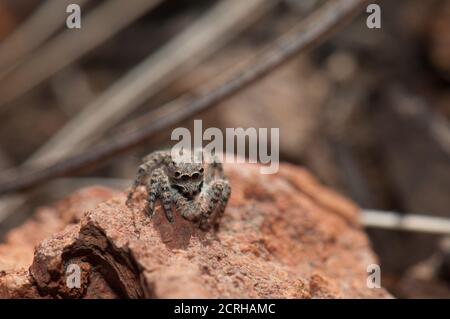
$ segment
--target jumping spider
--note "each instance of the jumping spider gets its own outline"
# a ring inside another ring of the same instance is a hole
[[[221,163],[214,161],[210,164],[196,163],[194,161],[178,162],[172,159],[171,152],[167,151],[157,151],[150,154],[143,158],[143,164],[140,166],[133,184],[127,199],[128,206],[133,194],[137,187],[145,183],[145,179],[149,179],[146,184],[148,195],[146,210],[151,217],[154,213],[155,203],[160,198],[163,210],[169,222],[173,222],[172,206],[173,204],[181,216],[188,220],[199,224],[202,229],[206,229],[212,224],[216,224],[218,220],[223,214],[229,198],[231,191],[229,184],[224,175]]]

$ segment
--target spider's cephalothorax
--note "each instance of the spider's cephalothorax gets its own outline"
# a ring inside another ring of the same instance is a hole
[[[192,161],[176,161],[172,159],[170,151],[157,151],[143,158],[143,163],[139,168],[137,175],[127,199],[127,204],[129,203],[133,193],[136,188],[147,180],[146,184],[148,192],[147,212],[153,216],[156,201],[160,199],[164,211],[168,220],[173,223],[172,205],[175,205],[177,211],[186,219],[194,222],[198,222],[201,228],[207,228],[212,224],[217,223],[218,219],[222,216],[229,198],[231,191],[230,187],[223,173],[222,165],[215,161],[209,164],[199,163]]]
[[[178,191],[183,194],[186,198],[191,199],[200,192],[203,183],[204,175],[204,169],[202,163],[192,163],[178,162],[172,161],[170,165],[167,168],[167,172],[171,186]]]

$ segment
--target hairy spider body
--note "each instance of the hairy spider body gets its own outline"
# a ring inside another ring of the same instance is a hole
[[[224,175],[221,163],[214,161],[210,164],[196,163],[194,161],[180,162],[172,160],[171,151],[157,151],[150,154],[143,158],[143,164],[140,166],[133,184],[127,199],[127,206],[136,188],[146,182],[148,197],[146,209],[151,217],[154,213],[156,201],[159,199],[165,214],[169,222],[173,222],[172,206],[175,206],[176,210],[184,218],[188,220],[199,224],[202,229],[208,228],[211,224],[215,224],[223,214],[231,193],[231,189]]]

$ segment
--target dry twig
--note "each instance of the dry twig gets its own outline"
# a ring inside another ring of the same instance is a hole
[[[87,146],[90,141],[106,131],[169,83],[175,78],[192,68],[214,52],[248,26],[273,6],[276,1],[258,0],[222,0],[201,18],[155,53],[151,55],[121,78],[97,98],[90,103],[32,156],[29,162],[35,164],[53,162]]]
[[[329,1],[310,16],[291,32],[277,41],[272,48],[267,52],[256,62],[224,83],[213,90],[186,104],[175,113],[171,113],[153,123],[149,123],[135,131],[104,143],[86,152],[41,169],[24,172],[12,180],[6,181],[0,186],[0,195],[15,191],[26,189],[56,177],[72,174],[82,168],[105,162],[109,158],[129,150],[152,137],[157,133],[208,108],[213,106],[247,87],[299,53],[322,41],[352,16],[357,13],[365,2],[364,0],[339,0],[337,1]]]
[[[157,5],[162,0],[134,0],[132,5],[127,4],[124,0],[110,0],[96,8],[84,18],[82,28],[75,31],[71,30],[67,30],[53,39],[28,60],[23,63],[2,79],[2,95],[0,95],[0,107],[4,108],[6,104],[30,90],[108,39],[140,17],[146,12]]]
[[[55,33],[58,29],[62,27],[65,19],[64,13],[66,6],[74,1],[68,0],[51,0],[45,2],[37,9],[35,13],[19,26],[20,27],[4,41],[0,48],[0,72],[3,72],[0,76],[6,73],[31,52],[37,48]],[[81,6],[89,0],[78,0],[77,4]]]

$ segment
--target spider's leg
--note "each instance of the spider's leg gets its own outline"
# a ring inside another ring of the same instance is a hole
[[[151,216],[153,216],[156,202],[159,198],[161,201],[163,210],[169,222],[173,222],[172,205],[172,194],[170,186],[169,181],[162,168],[158,168],[152,172],[151,177],[147,186],[148,194],[148,199],[146,209],[147,213]]]
[[[212,221],[214,223],[222,216],[228,201],[231,191],[229,184],[226,180],[218,180],[209,185],[205,185],[198,197],[194,200],[190,201],[177,192],[174,192],[174,200],[177,210],[183,218],[193,222],[199,222],[200,229],[207,230],[211,225],[209,219],[212,214],[216,212]]]
[[[147,185],[148,197],[146,211],[150,216],[153,216],[154,212],[155,204],[160,194],[160,172],[157,170],[152,173],[152,175]]]
[[[228,201],[231,191],[229,184],[226,180],[216,180],[209,186],[208,193],[206,197],[199,198],[199,200],[203,200],[205,202],[200,205],[207,208],[203,212],[201,221],[199,226],[203,229],[206,229],[210,227],[211,222],[216,223],[218,219],[222,216]],[[209,219],[214,212],[216,212],[211,221]]]
[[[135,192],[136,188],[143,184],[144,179],[155,169],[160,165],[167,161],[170,157],[170,151],[158,151],[148,155],[143,158],[143,164],[139,168],[133,183],[130,191],[128,194],[126,204],[129,205],[131,199],[134,192]]]
[[[222,217],[226,207],[231,194],[231,188],[226,180],[220,180],[215,183],[221,183],[218,185],[221,185],[218,190],[219,194],[219,201],[215,218],[214,219],[214,223],[215,223]],[[220,193],[220,189],[221,187],[222,191]]]
[[[128,194],[126,202],[126,205],[129,206],[131,198],[137,187],[143,184],[144,179],[148,174],[148,170],[144,163],[139,168],[135,178],[133,182],[132,186]]]
[[[163,151],[158,151],[151,153],[147,155],[143,158],[143,163],[147,166],[150,171],[154,169],[160,165],[165,163],[168,164],[166,162],[171,159],[171,154],[170,150],[161,150]]]
[[[173,194],[168,177],[166,176],[162,170],[161,169],[160,178],[160,197],[165,214],[168,221],[172,223],[174,221],[172,212]]]
[[[184,218],[190,221],[194,222],[198,221],[202,214],[201,206],[200,208],[195,201],[191,201],[187,199],[179,193],[178,192],[174,192],[174,200],[177,212]]]
[[[223,167],[221,162],[220,162],[216,156],[213,156],[212,161],[208,164],[205,176],[205,179],[206,183],[210,183],[214,178],[216,174],[217,173],[218,173],[218,177],[223,179],[224,177]]]
[[[223,179],[224,177],[224,175],[223,166],[221,162],[213,162],[214,167],[216,171],[217,172],[219,177]]]

